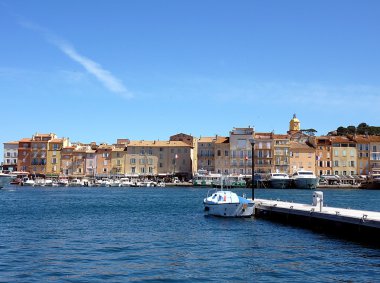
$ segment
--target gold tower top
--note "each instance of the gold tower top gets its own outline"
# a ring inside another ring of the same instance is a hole
[[[300,122],[296,116],[296,114],[294,114],[292,119],[290,120],[289,131],[293,132],[296,131],[300,131]]]

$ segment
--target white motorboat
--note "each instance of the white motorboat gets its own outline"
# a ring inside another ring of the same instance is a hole
[[[60,178],[57,183],[58,186],[61,187],[67,187],[69,182],[68,179],[64,178]]]
[[[269,180],[270,186],[272,188],[276,188],[285,189],[290,187],[291,180],[288,175],[289,174],[276,172],[277,173],[270,173],[268,180]]]
[[[27,179],[22,182],[22,186],[35,186],[35,181],[31,179]]]
[[[239,196],[235,193],[231,191],[217,190],[210,190],[207,196],[203,201],[205,213],[207,215],[219,216],[224,217],[251,217],[254,213],[254,203],[252,199],[248,199],[244,196]]]
[[[292,180],[295,188],[302,189],[315,189],[317,186],[319,180],[317,176],[314,173],[314,172],[302,169],[292,174]]]
[[[71,187],[81,187],[83,186],[80,180],[75,178],[76,179],[71,179],[73,180],[69,181],[68,186]]]
[[[134,184],[133,183],[129,178],[120,178],[120,187],[130,187]]]

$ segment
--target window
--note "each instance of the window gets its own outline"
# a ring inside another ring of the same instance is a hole
[[[221,150],[217,150],[217,156],[221,156]]]
[[[131,173],[136,173],[136,167],[131,167]]]
[[[226,150],[225,149],[224,154],[227,158],[229,156],[229,152],[230,151]]]
[[[135,158],[131,158],[130,160],[130,164],[135,164],[136,163],[136,159]]]
[[[334,166],[337,167],[339,166],[339,161],[335,160],[337,161],[334,161]]]
[[[57,164],[57,158],[52,158],[52,164]]]
[[[337,158],[338,154],[338,150],[334,150],[334,156],[336,156]]]
[[[377,148],[375,144],[373,147],[373,152],[376,152],[377,150]]]
[[[148,151],[148,155],[152,155],[153,153],[152,149],[149,149]]]
[[[103,168],[103,172],[106,173],[107,173],[107,168]]]
[[[121,160],[118,159],[117,162],[117,166],[120,166],[121,164]]]
[[[108,165],[108,161],[106,160],[104,160],[103,165],[106,166]]]
[[[342,156],[346,156],[346,150],[343,150],[342,152]]]

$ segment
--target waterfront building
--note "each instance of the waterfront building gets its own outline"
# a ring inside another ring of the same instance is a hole
[[[224,137],[216,136],[214,144],[214,157],[215,171],[216,173],[228,175],[230,172],[230,148],[229,137]]]
[[[332,165],[332,146],[331,142],[330,137],[326,136],[319,136],[321,137],[316,137],[312,139],[312,143],[314,146],[316,150],[315,154],[316,164],[315,174],[318,176],[325,175],[331,175],[333,174]]]
[[[190,179],[192,175],[191,147],[189,144],[182,141],[131,141],[127,148],[126,163],[126,175],[151,176],[157,176],[161,177],[170,176],[175,176],[181,179]]]
[[[356,165],[357,157],[356,142],[349,139],[349,138],[342,136],[335,136],[331,137],[332,147],[332,158],[333,164],[332,170],[334,175],[357,175],[357,169]]]
[[[272,132],[270,133],[255,133],[255,138],[256,142],[255,149],[255,172],[258,173],[266,175],[267,174],[271,173],[273,170],[273,155],[274,145],[273,134]]]
[[[371,136],[370,141],[370,173],[374,173],[375,172],[380,173],[380,136]]]
[[[273,138],[274,148],[273,152],[274,168],[274,172],[278,172],[285,173],[289,174],[290,170],[290,141],[288,135],[273,134]]]
[[[315,172],[315,168],[316,168],[315,164],[316,162],[315,153],[315,149],[311,144],[303,142],[290,141],[290,172],[288,173],[292,174],[302,169],[309,171]]]
[[[74,177],[81,178],[85,176],[86,174],[86,161],[87,151],[91,149],[89,145],[85,145],[78,143],[79,144],[75,144],[75,149],[73,150],[72,159],[72,163],[73,169],[72,176]]]
[[[45,175],[47,172],[47,157],[48,145],[50,140],[57,139],[56,135],[52,133],[46,134],[40,134],[36,133],[38,134],[33,135],[31,141],[31,162],[29,172],[36,175],[38,174]]]
[[[18,170],[26,172],[30,172],[31,156],[31,138],[24,138],[19,141],[18,154],[17,166]]]
[[[111,155],[111,160],[112,164],[111,173],[112,176],[122,177],[126,174],[126,170],[125,166],[126,162],[126,154],[127,154],[126,150],[126,146],[123,144],[116,144],[112,150]]]
[[[103,143],[104,144],[100,144],[96,150],[96,176],[99,177],[110,177],[112,166],[112,157],[111,153],[114,148],[114,146]]]
[[[7,171],[17,171],[17,164],[18,154],[19,142],[17,141],[13,141],[11,142],[6,142],[2,145],[4,145],[4,155],[2,167],[2,170]]]
[[[370,172],[370,144],[371,140],[369,136],[360,135],[351,137],[352,140],[356,142],[357,156],[357,173],[360,175],[368,175]]]
[[[66,177],[73,176],[74,168],[73,155],[74,149],[75,151],[75,146],[71,145],[66,145],[68,146],[63,146],[61,152],[61,162],[60,167],[61,167],[60,171],[61,175]]]
[[[97,149],[96,143],[92,143],[92,145],[88,148],[86,150],[85,155],[86,153],[85,164],[86,171],[85,175],[88,177],[95,177],[95,175],[97,171],[96,152],[96,147]]]
[[[214,158],[215,146],[215,137],[200,137],[197,141],[197,163],[198,161],[197,169],[200,170],[198,169],[206,170],[210,172],[215,172],[215,162]]]
[[[230,132],[229,140],[230,144],[230,173],[235,174],[252,175],[252,164],[251,166],[252,158],[252,148],[251,144],[249,140],[254,137],[254,129],[250,127],[246,128],[233,128]]]
[[[54,138],[56,139],[51,139],[48,143],[47,153],[46,172],[46,176],[49,177],[59,177],[59,176],[61,172],[61,151],[64,146],[68,146],[70,141],[66,138]]]
[[[192,169],[193,175],[198,169],[198,139],[190,135],[182,133],[181,133],[171,136],[170,137],[169,141],[181,141],[191,146],[191,154],[190,154],[192,162]]]

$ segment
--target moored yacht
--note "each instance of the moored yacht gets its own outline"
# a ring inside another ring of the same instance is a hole
[[[380,172],[373,172],[368,176],[368,180],[367,181],[363,186],[365,189],[380,190]]]
[[[289,174],[276,172],[277,173],[270,173],[268,180],[271,188],[276,188],[285,189],[290,187],[290,184],[291,180],[288,175]]]
[[[318,181],[319,181],[317,176],[311,171],[310,171],[302,169],[294,173],[293,172],[292,178],[293,184],[295,188],[300,189],[314,189],[317,187]]]
[[[218,216],[225,217],[248,217],[254,215],[254,202],[243,195],[242,197],[231,191],[217,190],[211,190],[203,201],[204,205],[205,214],[208,215]]]

